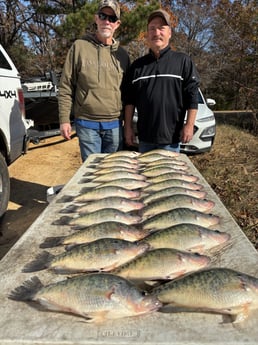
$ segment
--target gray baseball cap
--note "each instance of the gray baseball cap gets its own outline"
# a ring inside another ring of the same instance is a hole
[[[152,12],[151,12],[148,18],[148,23],[149,25],[150,21],[156,17],[161,17],[165,21],[168,26],[171,26],[171,21],[170,16],[165,10],[159,9],[160,10],[156,10]]]
[[[110,7],[114,12],[117,18],[120,19],[120,7],[117,1],[115,0],[101,0],[98,8],[98,12],[100,12],[103,8],[108,7]]]

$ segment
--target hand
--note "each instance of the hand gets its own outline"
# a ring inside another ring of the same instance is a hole
[[[135,141],[135,137],[134,133],[133,128],[128,126],[124,128],[124,134],[125,144],[130,147],[131,146],[133,146]]]
[[[194,129],[192,125],[187,125],[186,123],[183,127],[181,134],[181,142],[184,143],[188,143],[192,140],[193,136],[193,131]]]
[[[72,128],[70,123],[64,123],[60,125],[60,133],[65,139],[70,140],[71,138],[71,136]]]

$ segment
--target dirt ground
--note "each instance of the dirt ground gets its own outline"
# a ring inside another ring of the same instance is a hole
[[[11,194],[8,209],[0,224],[0,260],[30,226],[47,206],[47,189],[52,186],[65,184],[69,181],[80,166],[81,162],[77,137],[74,134],[70,141],[65,141],[59,136],[54,137],[43,140],[37,145],[30,143],[29,149],[26,155],[22,156],[9,167],[9,172],[11,180]],[[225,129],[218,128],[214,146],[210,153],[196,156],[193,161],[196,166],[220,197],[226,206],[242,228],[249,229],[247,236],[258,250],[257,203],[257,138],[246,133],[232,131],[231,135],[224,136]],[[245,173],[242,173],[243,165]]]
[[[11,184],[11,191],[10,200],[7,211],[0,224],[0,260],[12,246],[29,227],[39,215],[48,206],[47,197],[47,189],[52,186],[66,184],[81,165],[81,161],[79,151],[78,140],[75,136],[69,141],[64,141],[60,135],[55,137],[49,138],[42,141],[37,145],[30,143],[28,152],[17,160],[9,167],[9,171]]]

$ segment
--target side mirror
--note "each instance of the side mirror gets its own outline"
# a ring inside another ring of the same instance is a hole
[[[207,105],[212,106],[213,106],[217,103],[216,102],[214,99],[208,98],[206,100]]]

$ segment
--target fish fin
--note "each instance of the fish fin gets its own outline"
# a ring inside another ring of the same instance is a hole
[[[237,314],[233,315],[232,316],[233,323],[239,323],[244,321],[248,318],[249,314],[249,309],[247,304],[243,306],[243,307]]]
[[[50,248],[58,246],[63,244],[63,240],[65,239],[65,236],[62,236],[58,237],[47,237],[44,242],[41,243],[39,247],[42,248]]]
[[[43,270],[47,268],[55,256],[46,251],[44,251],[38,255],[34,260],[27,264],[26,264],[22,270],[22,272],[33,272]]]
[[[87,313],[81,315],[86,319],[87,324],[88,323],[93,323],[98,324],[102,323],[107,320],[107,317],[108,311],[99,311],[92,313]]]
[[[74,201],[72,200],[76,197],[75,196],[65,195],[63,196],[59,199],[58,198],[57,203],[64,203]]]
[[[88,187],[84,187],[80,190],[80,194],[84,194],[92,190],[92,188]]]
[[[52,222],[52,225],[69,225],[69,223],[72,219],[72,217],[67,216],[63,216],[58,219]]]
[[[77,211],[78,207],[77,205],[72,205],[74,204],[70,205],[60,210],[59,213],[73,213]]]
[[[43,285],[37,276],[33,276],[30,280],[25,281],[22,285],[14,289],[8,296],[9,299],[19,301],[31,301],[37,292],[42,288],[43,288]]]
[[[105,293],[105,297],[109,300],[111,300],[111,298],[115,291],[115,287],[113,286],[112,288]]]

